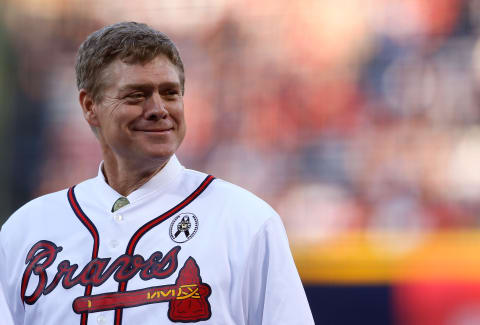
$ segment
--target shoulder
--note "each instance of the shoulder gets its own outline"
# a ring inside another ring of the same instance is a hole
[[[33,221],[36,221],[31,219],[43,212],[54,209],[59,205],[68,204],[67,197],[67,193],[68,189],[63,189],[63,190],[43,195],[28,202],[22,206],[11,215],[7,220],[2,227],[2,230],[6,230],[12,227]]]
[[[61,190],[40,196],[26,203],[14,212],[7,220],[2,227],[2,229],[11,227],[18,224],[23,224],[30,221],[45,220],[44,217],[57,215],[66,208],[70,211],[71,208],[68,199],[68,192],[70,188],[66,188]],[[91,178],[83,181],[74,186],[76,190],[81,189],[84,191],[91,191],[95,186],[95,178]]]
[[[43,235],[64,229],[62,223],[58,221],[69,207],[67,196],[67,190],[65,189],[57,192],[44,195],[32,200],[25,204],[12,214],[3,225],[0,232],[0,245],[1,249],[13,256],[16,256],[18,252],[23,252],[31,243],[39,240]]]
[[[5,249],[13,251],[19,251],[34,242],[45,239],[52,240],[63,236],[68,236],[78,223],[77,219],[72,217],[74,213],[68,199],[68,188],[40,196],[28,202],[22,206],[11,215],[1,227],[0,236],[0,245]],[[92,181],[90,179],[77,184],[83,186]]]
[[[68,199],[68,195],[69,187],[61,190],[40,196],[26,203],[14,212],[6,221],[1,228],[2,237],[7,233],[15,234],[16,231],[21,231],[25,232],[28,229],[42,228],[47,225],[55,225],[61,215],[66,213],[70,213],[71,209]],[[92,180],[91,178],[78,184],[77,187],[88,187]]]
[[[235,206],[237,208],[262,211],[262,212],[275,213],[272,207],[262,199],[253,193],[237,185],[231,183],[227,181],[220,179],[216,179],[214,184],[214,188],[225,196],[229,200],[231,205]]]
[[[204,192],[204,199],[211,206],[216,206],[222,211],[221,216],[238,224],[240,222],[245,225],[249,224],[258,229],[269,220],[272,219],[279,221],[281,220],[275,210],[267,203],[256,195],[249,191],[239,186],[218,178],[215,178]],[[204,179],[209,175],[191,170],[186,170],[188,177],[198,177],[198,179]]]
[[[274,213],[274,211],[270,205],[253,193],[239,186],[219,178],[215,178],[209,186],[210,195],[215,195],[218,199],[222,199],[232,201],[229,203],[238,207],[242,207],[254,209],[259,209],[263,211],[268,211]],[[198,183],[209,175],[195,170],[186,169],[187,178],[197,178]]]

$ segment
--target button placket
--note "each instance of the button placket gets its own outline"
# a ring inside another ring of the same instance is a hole
[[[97,323],[101,325],[104,324],[106,324],[106,317],[102,314],[101,314],[97,316]]]
[[[110,241],[109,244],[111,248],[117,248],[119,245],[119,241],[115,239],[114,239]]]

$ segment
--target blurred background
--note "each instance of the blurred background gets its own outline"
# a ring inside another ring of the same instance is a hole
[[[2,0],[0,10],[0,223],[27,201],[45,193],[59,190],[96,175],[101,155],[95,140],[78,107],[73,66],[76,50],[87,34],[107,24],[127,20],[143,21],[168,34],[179,47],[186,67],[185,103],[188,134],[178,156],[185,166],[204,171],[249,189],[271,204],[282,216],[317,324],[420,325],[480,325],[480,136],[480,0],[185,0],[169,1],[149,0],[127,1],[85,0]]]

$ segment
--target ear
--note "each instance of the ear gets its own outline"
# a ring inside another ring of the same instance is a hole
[[[92,127],[100,127],[98,117],[96,113],[97,107],[93,99],[90,94],[87,93],[85,89],[81,89],[79,93],[79,101],[82,108],[83,113],[84,117],[88,124]]]

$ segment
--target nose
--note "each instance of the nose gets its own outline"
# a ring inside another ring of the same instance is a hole
[[[165,104],[161,97],[158,93],[154,93],[150,98],[151,99],[147,101],[145,111],[145,118],[148,120],[157,120],[165,118],[168,114]]]

